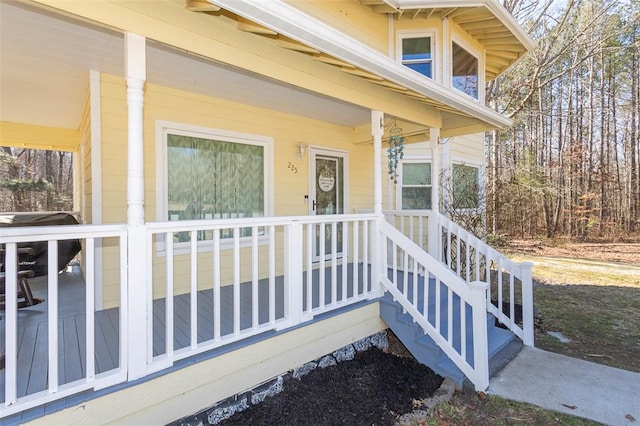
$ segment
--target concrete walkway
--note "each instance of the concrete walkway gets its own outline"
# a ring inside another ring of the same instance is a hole
[[[640,374],[593,363],[529,347],[525,347],[491,382],[487,393],[512,400],[530,403],[548,409],[614,426],[640,426]]]

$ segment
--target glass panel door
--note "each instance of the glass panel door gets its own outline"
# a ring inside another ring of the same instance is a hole
[[[310,215],[332,215],[345,213],[345,171],[346,153],[310,148],[311,164],[311,174],[313,180],[310,184]],[[324,257],[331,257],[334,241],[338,256],[342,251],[342,224],[338,224],[335,228],[330,224],[325,224],[323,233],[319,226],[314,227],[314,259],[318,259],[322,250],[321,238],[324,238]]]

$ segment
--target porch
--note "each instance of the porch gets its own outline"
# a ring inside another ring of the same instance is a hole
[[[79,264],[74,264],[58,276],[59,291],[58,328],[58,384],[65,385],[83,379],[86,374],[86,329],[85,282]],[[29,279],[34,296],[45,299],[44,303],[18,310],[18,366],[17,391],[20,398],[46,390],[48,378],[48,325],[47,280],[45,276]],[[94,311],[95,373],[99,375],[119,368],[119,330],[120,316],[119,307]],[[188,293],[174,296],[174,338],[173,347],[177,350],[187,348],[190,344],[190,306]],[[198,344],[213,339],[214,324],[212,314],[213,300],[212,291],[201,290],[197,292]],[[166,299],[153,300],[154,357],[163,354],[166,347]],[[233,290],[231,286],[221,288],[221,322],[220,327],[222,338],[233,334]],[[252,298],[251,283],[241,283],[240,288],[240,330],[250,329],[252,322]],[[268,323],[269,301],[268,282],[260,281],[257,305],[260,323]],[[284,314],[283,294],[284,290],[283,276],[277,276],[275,282],[275,320],[283,319]],[[351,285],[354,281],[353,264],[348,264],[346,297],[353,297],[353,292],[362,293],[364,284],[362,264],[355,275],[361,277],[357,288]],[[6,419],[10,423],[17,423],[43,415],[49,408],[42,406]],[[314,270],[312,277],[312,303],[317,308],[319,304],[319,270]],[[331,304],[331,267],[325,269],[325,305]],[[242,347],[274,336],[275,332],[268,332],[239,342]],[[4,353],[5,331],[3,326],[0,330],[0,354]],[[0,376],[0,398],[5,398],[5,375]],[[337,282],[337,300],[342,299],[342,279]],[[338,278],[342,276],[342,265],[337,265]],[[214,351],[207,356],[218,356],[221,351]],[[236,344],[223,350],[231,350],[240,346]],[[48,404],[53,407],[60,406],[60,402]]]
[[[146,224],[142,246],[147,275],[143,281],[141,301],[131,297],[125,274],[127,247],[124,243],[126,234],[135,231],[122,226],[78,226],[31,230],[12,230],[7,245],[7,264],[9,273],[15,242],[37,239],[49,240],[50,260],[55,256],[56,240],[79,236],[83,243],[83,277],[78,266],[71,271],[30,280],[37,297],[45,298],[45,303],[19,311],[13,302],[7,304],[2,330],[7,361],[1,384],[5,404],[3,416],[38,407],[27,415],[36,416],[52,407],[64,407],[77,393],[108,388],[119,383],[152,377],[156,372],[173,370],[185,360],[189,362],[276,336],[278,332],[312,324],[315,320],[376,301],[386,291],[440,347],[458,368],[480,389],[488,384],[487,310],[493,313],[526,343],[531,321],[515,322],[515,303],[527,303],[526,269],[510,263],[438,215],[427,213],[388,212],[387,219],[399,229],[371,214],[311,217],[246,219]],[[113,277],[120,277],[115,297],[109,289],[109,276],[101,276],[95,266],[103,258],[118,259]],[[144,371],[136,378],[133,362],[134,352],[143,353]],[[428,255],[429,241],[437,245],[445,264]],[[144,310],[142,324],[134,310]],[[7,284],[8,292],[16,284],[9,279]],[[510,309],[496,309],[506,301]],[[494,283],[491,287],[480,282],[484,280]],[[492,294],[500,304],[491,303]],[[143,338],[130,338],[138,332]]]

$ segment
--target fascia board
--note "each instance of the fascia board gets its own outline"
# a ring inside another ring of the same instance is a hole
[[[510,126],[512,120],[460,94],[418,74],[388,57],[326,24],[302,12],[279,0],[260,1],[250,0],[208,0],[216,5],[314,48],[379,76],[458,110],[463,113],[481,120],[492,126],[500,128]]]

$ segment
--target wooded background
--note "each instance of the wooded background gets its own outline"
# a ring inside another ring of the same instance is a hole
[[[487,87],[488,105],[515,120],[512,128],[487,134],[486,192],[482,194],[483,206],[479,211],[486,216],[486,233],[520,238],[566,236],[583,239],[604,238],[629,238],[640,235],[640,109],[640,2],[603,0],[505,0],[503,4],[530,34],[537,47],[506,73]],[[0,147],[0,211],[72,210],[72,189],[71,154]]]
[[[640,230],[640,148],[639,139],[640,53],[640,1],[587,0],[545,1],[508,0],[503,3],[536,41],[535,49],[487,88],[489,105],[513,119],[514,127],[488,135],[487,164],[487,232],[521,238],[562,235],[580,239],[607,238],[630,238]]]
[[[72,154],[68,152],[48,151],[6,147],[2,146],[0,150],[0,212],[51,211],[71,211],[73,207],[73,183]]]

